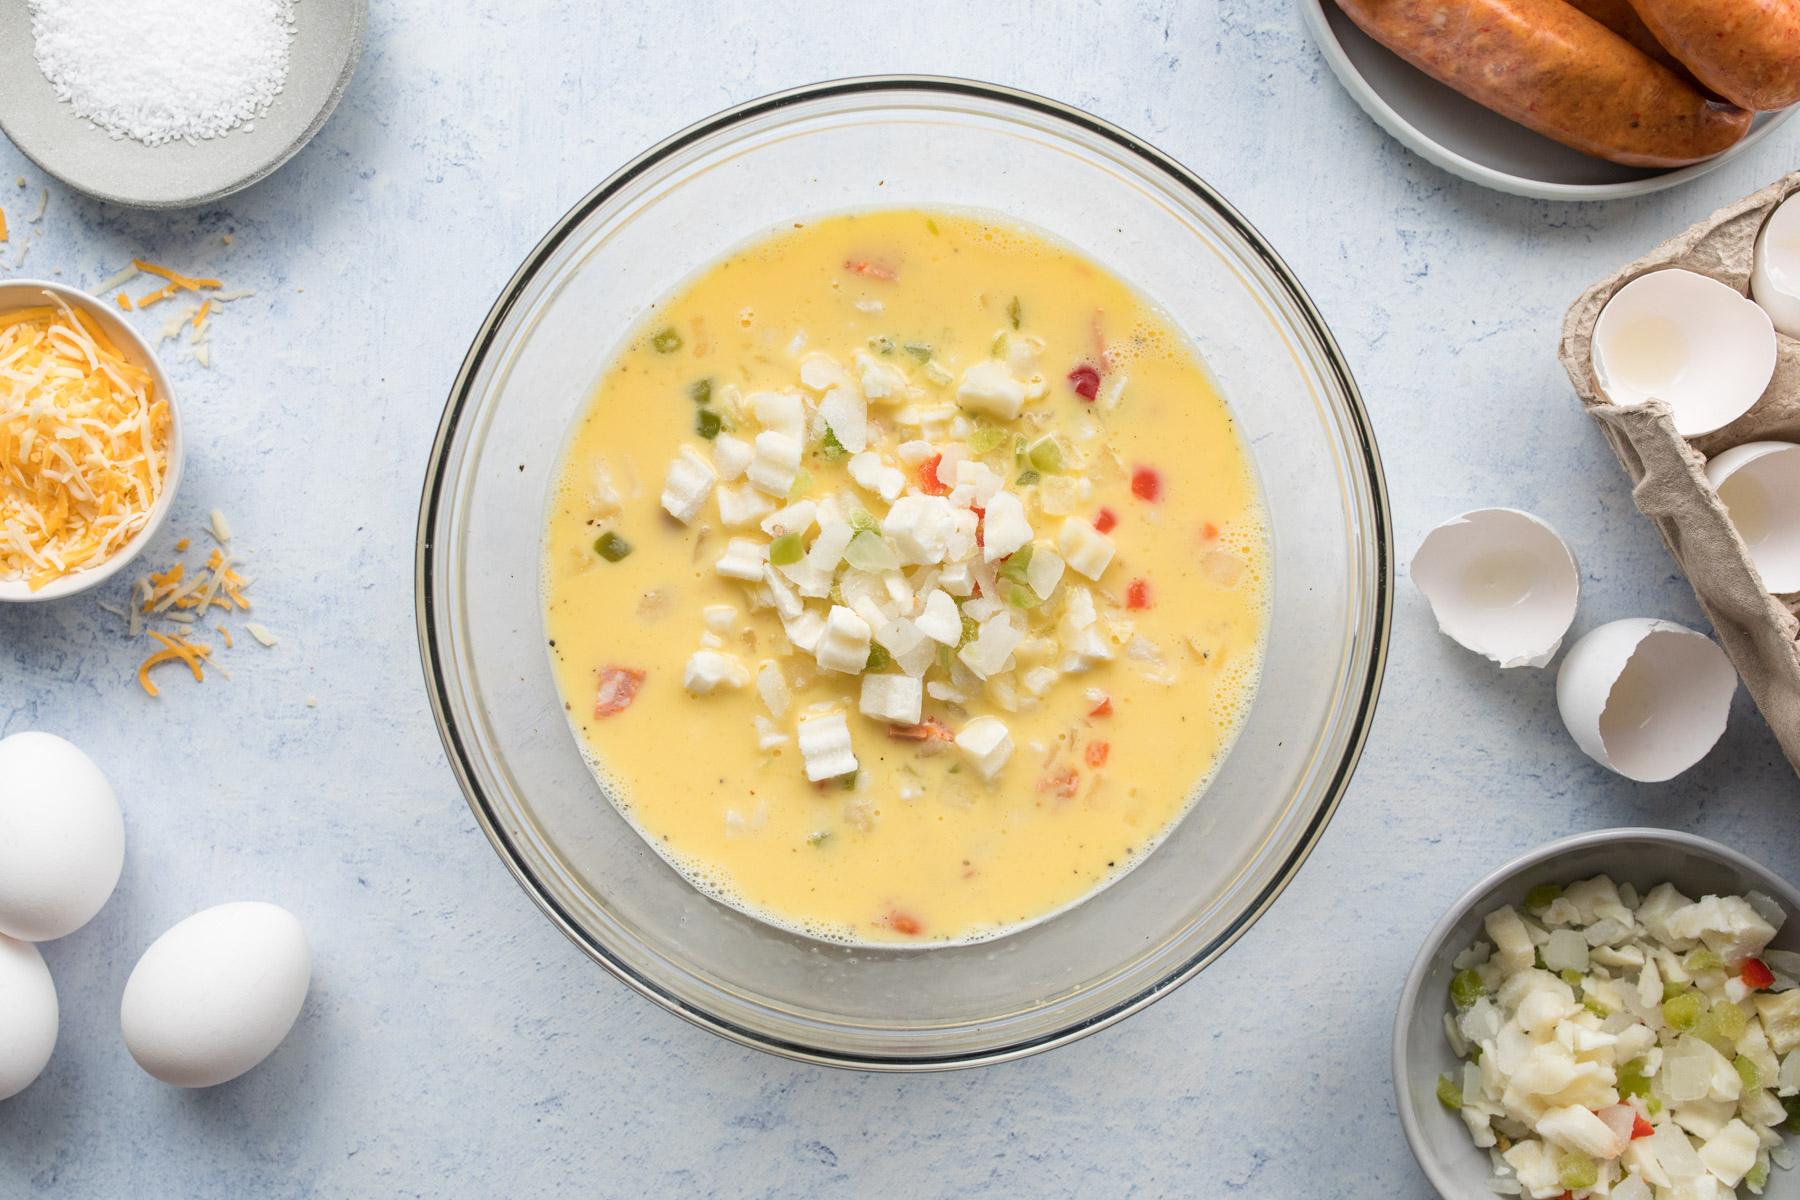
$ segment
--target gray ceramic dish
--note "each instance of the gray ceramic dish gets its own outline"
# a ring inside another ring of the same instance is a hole
[[[1473,182],[1511,194],[1556,200],[1596,201],[1642,195],[1693,180],[1745,154],[1794,114],[1795,108],[1758,115],[1748,136],[1716,157],[1689,166],[1670,169],[1628,167],[1581,154],[1508,120],[1425,75],[1360,31],[1332,0],[1300,0],[1299,9],[1324,59],[1357,104],[1388,133],[1432,164]]]
[[[1619,883],[1630,881],[1642,891],[1667,881],[1689,896],[1761,891],[1775,898],[1791,915],[1800,914],[1800,890],[1750,859],[1715,842],[1689,834],[1649,828],[1619,828],[1573,836],[1541,846],[1492,872],[1466,893],[1428,935],[1408,977],[1399,1002],[1393,1040],[1393,1072],[1400,1119],[1412,1151],[1429,1180],[1446,1200],[1492,1200],[1488,1154],[1475,1148],[1463,1123],[1435,1099],[1437,1077],[1459,1066],[1443,1029],[1453,958],[1481,936],[1484,915],[1505,904],[1518,904],[1530,888],[1542,883],[1566,883],[1605,873]],[[1763,1200],[1794,1200],[1800,1196],[1800,1171],[1775,1170],[1771,1176]],[[1800,915],[1785,923],[1772,945],[1800,951]]]
[[[151,148],[131,139],[115,139],[76,115],[70,105],[61,101],[36,64],[27,0],[0,0],[0,128],[38,167],[72,187],[108,202],[142,208],[181,208],[211,202],[264,179],[305,146],[330,115],[349,84],[364,44],[369,0],[302,0],[298,5],[285,87],[253,127],[194,145],[177,142]]]

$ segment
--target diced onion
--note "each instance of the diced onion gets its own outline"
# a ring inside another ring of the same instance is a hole
[[[898,553],[878,534],[866,530],[856,534],[845,549],[843,559],[857,569],[874,573],[878,573],[898,568],[900,564]]]

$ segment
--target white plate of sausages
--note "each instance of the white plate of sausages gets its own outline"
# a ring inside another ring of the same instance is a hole
[[[1523,196],[1561,200],[1599,200],[1643,195],[1696,178],[1750,151],[1793,113],[1793,106],[1749,115],[1719,101],[1640,27],[1643,44],[1636,50],[1588,17],[1557,0],[1445,0],[1443,5],[1394,4],[1379,0],[1344,0],[1383,35],[1384,46],[1351,19],[1336,0],[1300,0],[1301,11],[1328,65],[1364,111],[1397,140],[1442,169],[1485,186]],[[1453,77],[1500,108],[1530,101],[1533,111],[1520,117],[1559,127],[1556,141],[1432,77]],[[1420,11],[1468,16],[1470,32],[1460,35],[1439,24],[1423,37],[1407,22]],[[1622,29],[1634,18],[1623,0],[1575,0],[1587,11],[1617,10],[1622,16],[1605,15]],[[1562,142],[1584,143],[1623,162],[1584,153]]]

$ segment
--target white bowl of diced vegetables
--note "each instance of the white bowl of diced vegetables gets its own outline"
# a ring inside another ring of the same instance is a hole
[[[1629,1200],[1723,1200],[1760,1195],[1789,1200],[1800,1195],[1800,1172],[1791,1171],[1800,1126],[1800,951],[1800,891],[1743,855],[1700,837],[1656,829],[1615,829],[1567,838],[1537,849],[1483,878],[1431,931],[1408,978],[1395,1020],[1394,1069],[1399,1111],[1407,1138],[1427,1177],[1442,1195]]]

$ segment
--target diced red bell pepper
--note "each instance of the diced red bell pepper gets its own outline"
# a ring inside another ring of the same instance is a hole
[[[646,671],[639,669],[609,665],[601,670],[596,700],[595,718],[606,718],[623,711],[632,703],[646,677]]]
[[[1063,799],[1072,798],[1079,789],[1079,773],[1070,766],[1058,770],[1048,771],[1038,780],[1037,790],[1041,792],[1051,792]]]
[[[890,910],[885,919],[884,923],[895,932],[908,936],[915,936],[922,932],[922,924],[917,918],[907,913],[897,910]]]
[[[1107,695],[1087,714],[1091,717],[1107,717],[1113,714],[1113,707],[1111,699]]]
[[[1740,978],[1744,984],[1754,990],[1765,989],[1774,986],[1774,974],[1762,960],[1753,957],[1745,959],[1740,970]]]
[[[1654,1126],[1640,1114],[1635,1114],[1631,1134],[1631,1141],[1646,1137],[1653,1136],[1655,1132]]]
[[[1220,534],[1219,528],[1213,521],[1206,521],[1202,527],[1202,535],[1205,540],[1210,541],[1217,540]]]
[[[1134,495],[1146,501],[1155,502],[1160,499],[1162,487],[1160,475],[1154,468],[1138,467],[1132,472],[1131,489]]]
[[[1117,526],[1118,522],[1117,514],[1112,509],[1103,507],[1099,511],[1093,522],[1095,529],[1101,533],[1107,533]]]
[[[897,277],[897,272],[892,268],[882,264],[866,260],[847,260],[844,265],[846,270],[853,274],[886,282],[893,282]]]
[[[1092,402],[1096,399],[1100,380],[1099,370],[1084,362],[1071,370],[1067,377],[1077,395],[1086,401]]]
[[[888,731],[890,736],[900,740],[923,741],[953,741],[953,734],[945,724],[934,717],[928,717],[918,724],[889,724]]]
[[[1147,579],[1133,579],[1127,586],[1126,593],[1126,607],[1131,610],[1141,610],[1150,608],[1152,604],[1150,589]]]
[[[936,454],[920,463],[917,469],[917,478],[920,489],[927,494],[937,496],[948,495],[952,489],[938,478],[938,469],[942,461],[942,454]]]
[[[1084,752],[1085,761],[1091,768],[1100,768],[1106,763],[1110,750],[1110,743],[1106,741],[1093,741],[1088,744]]]

